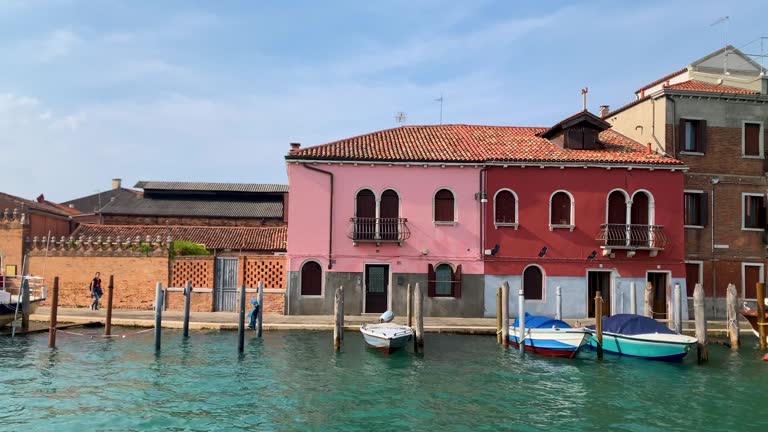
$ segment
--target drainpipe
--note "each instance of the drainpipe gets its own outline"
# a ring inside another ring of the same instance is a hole
[[[717,282],[716,277],[715,243],[715,186],[719,183],[720,179],[717,177],[713,177],[710,181],[712,185],[711,202],[711,211],[709,219],[711,234],[711,256],[712,270],[711,268],[712,276],[712,298],[713,318],[716,318],[716,286]]]
[[[486,193],[487,176],[486,172],[490,167],[484,166],[480,171],[479,177],[480,183],[480,197],[479,201],[480,209],[480,250],[479,252],[481,261],[484,260],[485,242],[484,227],[485,207],[482,201],[483,194]]]
[[[333,211],[334,189],[334,176],[331,172],[319,169],[314,167],[307,164],[303,164],[304,168],[325,174],[327,174],[330,178],[330,192],[329,215],[329,231],[328,254],[328,270],[332,269],[333,266],[332,261],[333,228]]]
[[[676,127],[678,120],[676,114],[676,104],[675,100],[671,97],[667,96],[666,100],[672,104],[673,110],[672,133],[672,150],[673,150],[672,154],[674,158],[678,158],[677,149],[677,145],[676,140],[677,136]]]

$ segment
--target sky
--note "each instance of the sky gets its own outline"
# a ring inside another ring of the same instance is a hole
[[[439,124],[441,103],[435,100],[443,97],[443,123],[549,126],[581,109],[581,89],[588,86],[588,109],[597,113],[600,105],[620,106],[632,100],[635,89],[724,46],[725,40],[751,54],[760,54],[760,36],[768,36],[766,1],[697,1],[449,1],[437,0],[339,1],[49,0],[0,0],[0,191],[33,199],[43,192],[48,200],[61,202],[111,188],[111,178],[121,178],[128,188],[140,180],[287,183],[284,157],[293,141],[306,147],[397,126],[396,113],[406,112],[406,124]],[[725,15],[730,17],[728,24],[710,25]]]

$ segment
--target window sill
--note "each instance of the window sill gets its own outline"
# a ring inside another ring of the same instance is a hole
[[[444,295],[435,295],[428,298],[439,300],[453,300],[458,298],[454,296]]]
[[[762,232],[765,231],[763,228],[758,228],[742,227],[742,231]]]
[[[453,221],[434,221],[434,225],[439,226],[453,226],[457,225],[457,222]]]
[[[556,229],[569,229],[567,230],[572,231],[575,229],[575,225],[552,224],[551,224],[549,226],[550,231],[552,231]]]
[[[679,151],[681,152],[678,154],[685,155],[699,156],[703,156],[706,154],[702,152],[683,151]]]
[[[323,294],[317,295],[310,295],[300,294],[300,297],[303,298],[324,298],[324,296]]]
[[[687,229],[704,229],[704,226],[700,225],[684,225],[684,228]]]
[[[760,155],[742,155],[741,157],[744,159],[751,159],[760,160],[764,159],[764,156]]]
[[[518,229],[519,225],[518,223],[501,223],[495,222],[495,226],[497,230],[500,227],[512,227],[516,230]]]

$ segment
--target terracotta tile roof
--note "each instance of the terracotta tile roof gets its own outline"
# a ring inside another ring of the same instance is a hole
[[[66,212],[71,215],[77,215],[81,213],[78,209],[62,204],[57,203],[49,201],[45,199],[44,194],[40,194],[36,200],[36,202],[47,205],[55,207]]]
[[[599,138],[604,145],[602,150],[578,150],[564,149],[538,135],[549,129],[544,127],[515,127],[454,124],[450,125],[404,126],[375,132],[325,144],[292,151],[286,156],[286,160],[331,160],[417,162],[457,162],[480,163],[489,161],[530,162],[571,162],[623,164],[653,164],[676,165],[683,162],[655,154],[647,154],[645,146],[612,130],[606,130],[600,133]]]
[[[694,80],[687,81],[671,85],[665,88],[672,90],[698,91],[703,92],[731,93],[740,94],[759,94],[758,91],[725,85],[721,85]]]
[[[270,251],[274,252],[286,250],[287,226],[267,227],[223,227],[201,226],[182,226],[174,225],[170,226],[148,225],[101,225],[83,224],[78,227],[72,235],[76,238],[80,236],[96,238],[101,236],[104,241],[107,237],[111,237],[113,241],[119,236],[122,241],[139,237],[144,240],[148,235],[154,240],[158,235],[164,240],[169,236],[174,240],[185,240],[206,245],[209,250],[221,250],[226,249],[252,251]]]
[[[72,214],[69,209],[60,208],[58,205],[49,204],[45,202],[39,202],[0,192],[0,202],[3,208],[0,208],[0,212],[4,211],[6,206],[11,212],[16,208],[20,211],[25,212],[30,209],[51,214],[54,215],[67,218]]]
[[[639,89],[634,92],[638,93],[644,90],[657,85],[673,78],[687,71],[687,67],[682,69],[681,69],[664,76],[654,81],[639,88]]]

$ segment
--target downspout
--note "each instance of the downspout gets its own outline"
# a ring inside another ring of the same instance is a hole
[[[331,172],[319,169],[314,167],[307,164],[302,164],[306,168],[318,172],[329,175],[330,179],[330,192],[329,215],[329,230],[328,253],[328,269],[331,270],[333,266],[332,252],[333,236],[333,213],[334,191],[334,176]]]
[[[484,230],[485,206],[482,200],[485,193],[486,193],[487,179],[486,171],[490,168],[485,165],[480,171],[479,179],[480,183],[480,194],[479,198],[480,212],[480,248],[479,252],[480,254],[480,260],[483,261],[485,256],[485,245],[484,241],[485,239]]]

